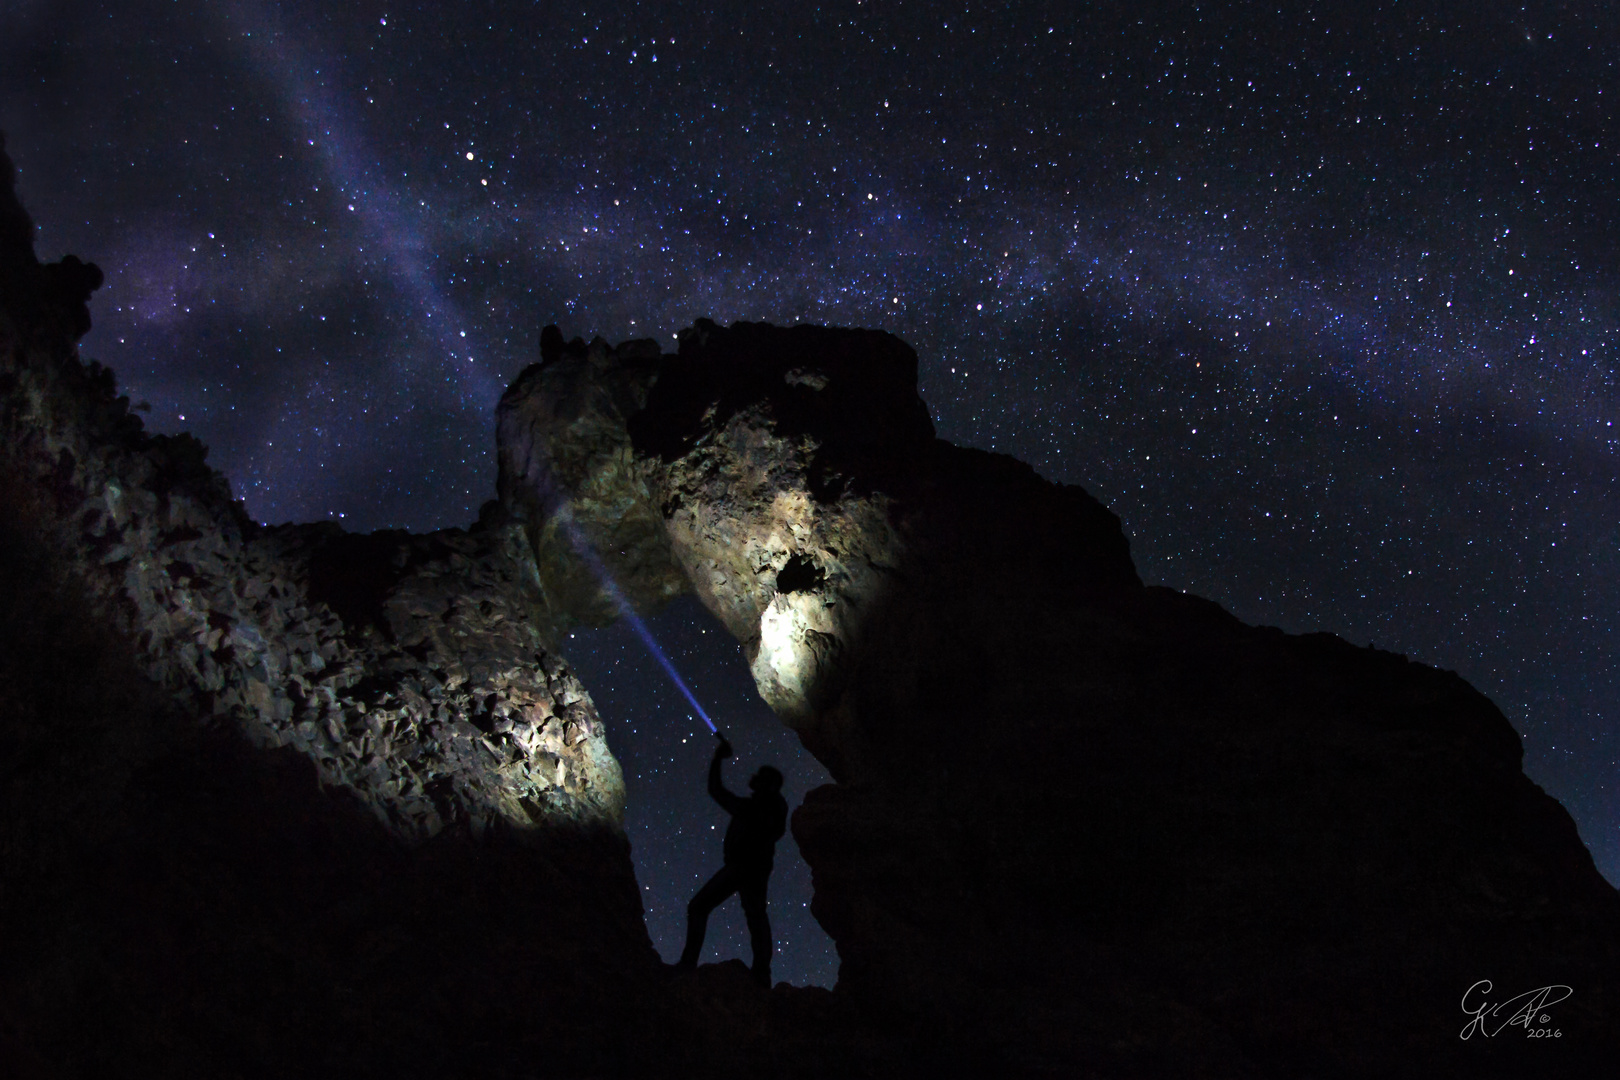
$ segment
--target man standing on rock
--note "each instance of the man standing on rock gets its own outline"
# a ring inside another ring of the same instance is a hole
[[[734,753],[728,741],[722,736],[709,767],[708,792],[732,817],[723,844],[724,865],[698,892],[688,906],[688,929],[685,947],[677,967],[694,970],[701,952],[710,913],[732,894],[737,892],[746,917],[753,953],[753,977],[763,986],[769,987],[773,943],[767,915],[767,882],[773,866],[775,843],[786,832],[787,804],[781,793],[783,775],[770,765],[760,767],[749,781],[752,796],[744,799],[728,791],[721,782],[721,761]]]

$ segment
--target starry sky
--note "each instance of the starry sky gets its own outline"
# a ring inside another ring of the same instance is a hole
[[[1459,672],[1494,699],[1524,738],[1527,772],[1570,809],[1602,872],[1620,882],[1620,714],[1615,599],[1619,595],[1620,133],[1613,130],[1620,28],[1606,4],[1304,3],[630,3],[4,0],[0,5],[0,115],[45,259],[76,252],[107,271],[83,352],[114,367],[156,431],[194,431],[256,518],[426,529],[467,523],[494,490],[492,407],[552,321],[568,335],[662,339],[699,317],[883,327],[921,355],[921,389],[943,438],[1023,457],[1050,479],[1083,485],[1121,516],[1143,579],[1205,594],[1249,622],[1332,632]],[[568,642],[629,775],[630,829],[654,941],[673,958],[685,900],[718,861],[721,815],[701,794],[709,738],[627,629],[615,626]],[[757,702],[735,645],[689,600],[651,619],[653,631],[738,742],[733,788],[759,760],[782,764],[794,799],[825,776]],[[830,983],[837,960],[807,913],[808,873],[787,839],[773,886],[782,979]],[[717,911],[710,956],[747,955],[736,905]]]

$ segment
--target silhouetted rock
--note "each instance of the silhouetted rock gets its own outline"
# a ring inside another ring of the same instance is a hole
[[[912,1035],[940,1066],[1059,1075],[1357,1075],[1499,1073],[1598,1059],[1619,1049],[1620,896],[1597,873],[1566,812],[1522,774],[1520,740],[1498,710],[1457,676],[1320,634],[1297,636],[1242,624],[1208,601],[1139,583],[1116,518],[1078,488],[1048,483],[1018,461],[937,441],[917,395],[915,355],[882,332],[698,322],[673,356],[606,351],[525,371],[500,406],[502,496],[544,551],[564,517],[599,545],[626,593],[645,603],[672,592],[671,567],[742,643],[761,694],[835,776],[793,815],[793,831],[815,877],[814,913],[837,941],[842,962],[836,996]],[[1572,999],[1548,1010],[1560,1038],[1462,1041],[1464,991],[1488,977],[1503,997],[1555,983],[1574,987]],[[584,596],[574,615],[597,619],[607,608]]]
[[[1140,584],[1117,519],[1081,489],[1048,483],[1020,462],[936,440],[905,343],[879,332],[698,322],[669,357],[653,342],[565,341],[555,328],[499,407],[500,493],[466,532],[349,534],[329,524],[264,527],[248,519],[193,437],[147,435],[105,369],[75,354],[99,271],[77,260],[42,267],[0,153],[0,853],[0,1061],[24,1075],[372,1075],[1147,1076],[1592,1075],[1619,1055],[1620,896],[1598,876],[1565,811],[1522,775],[1519,739],[1493,705],[1456,676],[1332,638],[1245,626],[1206,600]],[[843,966],[836,991],[755,986],[738,963],[672,975],[651,950],[623,833],[620,775],[589,697],[548,644],[572,621],[602,622],[692,588],[741,642],[762,694],[833,772],[792,818]],[[1520,1026],[1464,1040],[1463,993],[1487,978],[1497,999],[1559,983],[1574,993],[1526,1017],[1559,1037],[1531,1040]]]

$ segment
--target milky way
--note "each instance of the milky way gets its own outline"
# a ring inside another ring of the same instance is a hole
[[[1338,634],[1460,672],[1494,699],[1525,738],[1526,771],[1568,806],[1606,876],[1620,880],[1620,741],[1614,599],[1620,580],[1620,496],[1615,486],[1620,172],[1607,131],[1620,29],[1557,5],[1285,5],[835,4],[830,5],[270,3],[12,3],[0,17],[0,115],[47,258],[74,251],[108,271],[84,352],[113,366],[156,430],[199,434],[255,518],[425,529],[467,523],[493,491],[492,406],[552,321],[570,335],[663,340],[698,317],[875,326],[897,333],[920,352],[923,391],[943,438],[1018,455],[1053,480],[1083,485],[1121,515],[1143,578],[1208,595],[1248,621]],[[631,832],[655,941],[669,954],[685,898],[719,853],[700,787],[708,737],[623,628],[571,642],[631,776]],[[754,742],[739,753],[785,761],[795,796],[824,776],[761,712],[733,646],[687,602],[653,620],[679,666]],[[829,981],[836,961],[807,916],[808,875],[788,851],[774,897],[785,934],[782,977]]]

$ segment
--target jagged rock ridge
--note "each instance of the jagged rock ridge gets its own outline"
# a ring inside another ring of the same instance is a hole
[[[456,822],[480,829],[498,820],[522,828],[550,821],[621,822],[623,780],[589,695],[540,634],[546,620],[530,546],[514,525],[490,516],[470,531],[352,536],[331,524],[262,527],[248,519],[191,436],[148,436],[106,369],[72,362],[41,343],[84,332],[86,298],[101,276],[75,260],[56,268],[31,265],[31,232],[14,211],[6,231],[29,242],[9,250],[4,280],[9,309],[0,321],[4,387],[0,424],[9,470],[53,492],[60,548],[77,556],[84,576],[128,619],[154,679],[188,699],[199,714],[240,730],[259,745],[294,747],[314,760],[324,782],[350,789],[401,835],[422,838]]]

